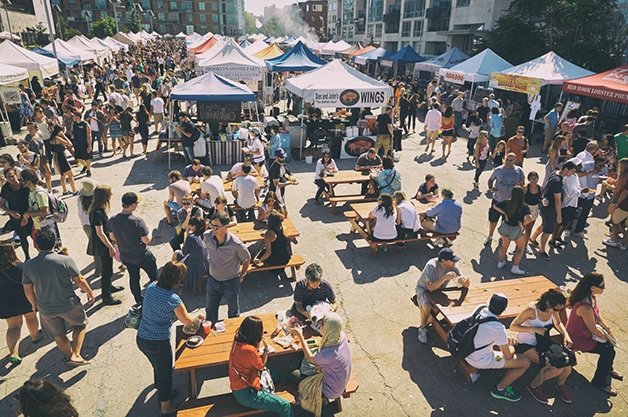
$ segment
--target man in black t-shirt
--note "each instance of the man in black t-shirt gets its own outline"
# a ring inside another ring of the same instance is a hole
[[[9,221],[20,240],[20,244],[25,256],[25,260],[30,259],[29,252],[29,245],[27,238],[30,234],[34,222],[29,217],[28,222],[25,226],[21,226],[22,215],[29,210],[29,203],[28,199],[30,190],[21,183],[14,168],[7,168],[3,173],[7,181],[2,187],[0,194],[0,209],[4,210],[9,216]]]
[[[533,241],[530,242],[539,246],[539,255],[542,259],[549,260],[550,256],[546,251],[546,245],[550,235],[553,233],[556,226],[562,223],[562,202],[563,180],[564,177],[572,175],[576,172],[577,167],[575,163],[571,161],[567,161],[559,172],[552,173],[545,188],[544,194],[544,198],[542,202],[540,212],[542,219],[542,232],[540,244]]]
[[[181,134],[182,142],[182,149],[184,154],[185,162],[187,165],[191,164],[194,159],[194,144],[198,138],[196,134],[196,127],[192,123],[186,113],[183,112],[179,113],[179,118],[180,124],[177,128]]]
[[[382,146],[384,149],[384,156],[388,155],[390,151],[391,147],[391,139],[393,131],[392,124],[391,113],[392,115],[392,107],[386,107],[385,112],[381,114],[377,117],[377,124],[378,132],[376,142],[374,146],[377,152]]]
[[[285,160],[287,155],[282,148],[275,149],[275,159],[271,164],[269,170],[269,182],[270,180],[269,191],[275,192],[281,203],[285,206],[285,186],[292,184],[297,184],[296,180],[290,178],[292,174],[285,164]],[[279,189],[280,193],[277,193],[277,189]]]

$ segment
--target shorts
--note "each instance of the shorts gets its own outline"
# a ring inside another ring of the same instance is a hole
[[[499,203],[495,200],[492,200],[490,210],[489,208],[488,217],[490,223],[497,223],[502,216],[503,215],[492,207]]]
[[[554,208],[547,208],[543,207],[540,211],[540,214],[543,221],[542,226],[543,233],[549,234],[553,233],[557,218]]]
[[[523,344],[519,343],[514,347],[515,349],[515,353],[519,354],[523,354],[531,349],[533,349],[536,347],[535,346],[528,344]]]
[[[502,369],[505,364],[505,360],[501,351],[492,351],[493,357],[485,360],[479,361],[474,361],[468,357],[465,359],[468,364],[476,368],[481,369]]]
[[[524,236],[524,229],[519,226],[511,226],[504,222],[502,222],[498,229],[499,234],[504,237],[508,238],[512,241],[515,241]]]
[[[65,322],[67,321],[71,329],[78,328],[85,328],[88,322],[83,305],[80,303],[70,310],[60,314],[52,315],[46,315],[40,314],[40,321],[45,334],[54,337],[60,337],[65,335],[67,331]]]
[[[163,113],[154,113],[153,116],[154,123],[156,126],[158,122],[159,123],[163,122],[164,118]]]
[[[76,146],[74,150],[74,155],[75,159],[84,160],[91,160],[92,158],[92,152],[88,152],[86,147],[82,147]]]
[[[619,224],[623,221],[628,218],[628,212],[618,208],[616,208],[614,213],[611,218],[613,223],[615,224]]]
[[[430,301],[425,293],[426,292],[420,292],[422,293],[417,292],[417,301],[419,308],[421,308],[422,309],[425,305],[430,304],[431,304],[431,301]]]
[[[450,130],[443,130],[441,134],[442,134],[443,137],[453,137],[454,131],[453,129],[448,129]]]
[[[390,135],[386,134],[378,134],[377,137],[374,147],[377,151],[380,147],[383,147],[386,153],[390,151],[391,147]]]
[[[436,224],[435,220],[430,218],[426,218],[425,220],[421,220],[421,228],[427,231],[433,232],[437,232],[436,228]]]
[[[437,139],[439,135],[439,134],[438,130],[430,131],[429,129],[426,133],[426,137],[428,141],[428,143],[433,139]]]
[[[573,207],[569,206],[570,207],[563,207],[561,210],[562,223],[560,223],[560,225],[565,226],[569,224],[575,217],[577,209],[577,207]]]
[[[532,222],[535,222],[539,216],[540,212],[540,209],[538,205],[531,205],[533,206],[529,206],[530,212],[531,212]]]
[[[166,203],[170,209],[176,213],[179,209],[179,207],[177,203],[172,201],[170,201]]]

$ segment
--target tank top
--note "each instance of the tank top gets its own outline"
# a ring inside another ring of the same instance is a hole
[[[490,147],[487,143],[484,143],[484,145],[481,145],[478,154],[479,152],[479,160],[487,160],[489,155]]]
[[[271,255],[267,258],[266,262],[271,265],[285,265],[290,259],[290,252],[288,246],[288,240],[285,236],[281,228],[276,234],[276,238],[271,244]]]
[[[394,208],[392,214],[388,217],[385,216],[385,209],[382,207],[380,210],[378,205],[373,209],[372,214],[377,218],[374,229],[372,233],[375,238],[383,240],[395,239],[397,236],[396,222],[396,218],[397,214]]]
[[[573,342],[573,349],[585,352],[589,351],[595,348],[597,342],[592,339],[592,335],[585,323],[582,317],[578,316],[576,312],[582,306],[588,306],[593,308],[596,324],[599,317],[599,310],[596,302],[594,307],[587,301],[581,301],[572,307],[567,324],[566,328]]]
[[[530,186],[529,183],[526,187],[526,191],[524,197],[524,202],[529,206],[534,206],[538,205],[542,198],[541,186],[538,186],[538,192],[534,194],[532,194],[530,190]]]
[[[534,308],[535,314],[535,319],[528,319],[521,324],[522,327],[545,327],[551,324],[553,324],[553,320],[551,314],[549,320],[544,321],[539,318],[537,308],[535,304],[532,304]],[[521,344],[525,344],[535,346],[537,345],[536,337],[534,332],[521,332],[516,335],[517,341]]]
[[[48,123],[46,122],[34,122],[34,123],[38,128],[41,133],[43,141],[44,140],[45,141],[50,139],[50,135],[51,135],[50,131],[48,127]]]
[[[443,117],[442,120],[442,130],[445,131],[453,129],[455,121],[455,118],[453,117]]]

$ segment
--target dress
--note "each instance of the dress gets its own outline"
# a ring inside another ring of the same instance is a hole
[[[28,313],[32,311],[32,306],[25,295],[22,283],[22,263],[10,266],[7,270],[0,272],[0,319],[6,319]]]
[[[20,117],[28,117],[32,116],[33,112],[33,107],[28,98],[26,94],[27,93],[22,92],[20,95],[21,102],[20,103]]]
[[[194,234],[189,234],[186,239],[182,250],[178,253],[177,258],[178,262],[183,260],[187,267],[187,272],[182,284],[185,288],[192,290],[196,290],[198,280],[208,275],[209,267],[207,250],[204,242],[202,236]]]
[[[285,265],[290,259],[289,243],[283,232],[282,228],[276,235],[276,239],[271,243],[271,255],[267,258],[265,262],[270,265]]]
[[[392,169],[386,169],[379,173],[375,178],[380,189],[380,193],[386,193],[392,196],[395,191],[401,191],[401,173],[395,168]]]

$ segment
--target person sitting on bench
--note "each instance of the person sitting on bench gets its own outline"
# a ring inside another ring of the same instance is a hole
[[[444,188],[441,193],[443,199],[441,203],[427,210],[425,215],[421,218],[421,225],[424,230],[441,234],[453,234],[458,233],[461,227],[462,208],[461,204],[454,199],[454,192],[447,188]],[[434,245],[442,245],[451,243],[447,238],[439,238],[434,241]]]
[[[228,216],[230,220],[228,227],[232,227],[236,225],[237,221],[236,216],[233,209],[229,207],[227,197],[218,195],[215,199],[211,208],[206,212],[205,217],[206,219],[210,220],[216,212],[225,212]]]
[[[382,168],[382,159],[378,156],[375,148],[370,148],[368,151],[360,155],[357,160],[355,168],[356,171],[361,171],[365,174],[368,174],[372,168]],[[368,192],[368,182],[362,182],[361,195],[366,195]]]
[[[460,259],[451,248],[444,248],[440,250],[437,258],[433,258],[426,263],[416,286],[417,304],[420,310],[420,326],[418,330],[418,340],[423,344],[427,343],[427,327],[433,306],[426,293],[433,292],[446,287],[449,281],[455,280],[458,286],[462,286],[462,293],[458,303],[462,303],[470,285],[468,278],[464,277],[461,270],[456,264]]]
[[[305,278],[297,282],[294,291],[294,303],[291,309],[291,313],[298,318],[303,321],[309,320],[309,312],[308,308],[320,301],[321,302],[327,302],[331,304],[331,311],[336,311],[338,308],[338,303],[333,289],[330,283],[322,278],[323,271],[320,265],[313,263],[308,265],[305,271]]]
[[[274,266],[279,266],[286,265],[289,261],[291,257],[290,244],[288,238],[285,234],[282,225],[282,218],[277,214],[271,213],[268,217],[268,228],[264,235],[264,249],[259,254],[257,258],[253,260],[254,265],[259,265],[263,263]],[[281,268],[275,271],[279,272],[284,269]]]
[[[515,402],[521,400],[521,395],[514,392],[510,385],[525,373],[530,365],[530,360],[524,355],[515,354],[516,339],[508,337],[505,326],[497,320],[481,323],[478,327],[474,339],[474,348],[478,349],[464,359],[468,364],[479,369],[508,369],[503,377],[491,391],[491,396],[495,398]],[[508,304],[508,298],[502,293],[497,293],[492,295],[487,308],[483,308],[479,315],[479,320],[493,316],[496,320],[504,312]],[[492,349],[495,345],[499,347],[498,351]]]
[[[393,200],[390,194],[383,193],[378,198],[377,205],[369,214],[369,219],[374,226],[372,226],[372,236],[374,240],[384,242],[391,242],[397,239],[398,234],[397,227],[401,222],[400,210],[393,205]]]
[[[259,185],[258,181],[251,173],[252,166],[247,161],[242,168],[244,176],[237,177],[232,186],[232,195],[236,199],[236,203],[244,210],[239,210],[236,214],[240,221],[255,221],[255,207],[258,201],[258,191]]]
[[[247,162],[252,163],[253,159],[252,154],[248,154],[244,153],[244,162],[239,162],[233,165],[231,169],[227,175],[227,180],[233,180],[239,176],[243,176],[244,174],[242,170],[243,165]],[[260,174],[262,178],[268,178],[268,172],[265,165],[261,167]]]

